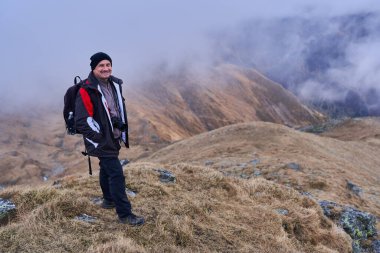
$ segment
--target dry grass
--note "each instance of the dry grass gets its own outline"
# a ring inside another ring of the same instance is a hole
[[[147,222],[143,227],[130,227],[117,222],[114,210],[104,210],[91,202],[90,198],[100,195],[97,177],[72,177],[63,179],[61,188],[56,189],[48,186],[37,188],[8,188],[0,192],[0,197],[9,197],[17,204],[17,212],[8,225],[0,227],[0,252],[269,252],[350,252],[351,245],[350,238],[324,217],[317,203],[289,188],[261,179],[242,180],[226,177],[212,169],[183,163],[165,167],[176,174],[178,181],[174,184],[164,184],[159,181],[157,173],[153,169],[161,166],[153,163],[135,163],[127,166],[125,172],[129,188],[136,190],[138,195],[131,200],[137,214],[145,215]],[[97,217],[97,222],[87,223],[72,219],[82,213]],[[285,209],[290,212],[286,215],[278,214],[276,209]]]
[[[380,215],[380,166],[379,146],[373,144],[380,141],[380,137],[373,134],[364,141],[355,139],[356,136],[363,136],[363,124],[361,124],[360,132],[350,131],[348,126],[344,131],[347,139],[349,133],[354,141],[341,140],[304,133],[295,130],[278,124],[259,122],[236,124],[198,135],[171,145],[156,152],[144,161],[172,164],[183,162],[199,165],[205,165],[207,161],[212,161],[209,167],[227,174],[238,177],[244,173],[253,177],[254,171],[260,171],[260,176],[275,182],[292,187],[301,192],[305,191],[309,192],[318,199],[334,201],[346,205],[350,205],[378,216]],[[363,193],[359,197],[347,189],[347,179],[363,189]],[[367,124],[367,132],[376,133],[380,131],[380,124]],[[287,163],[296,163],[300,165],[300,171],[293,170],[286,167]],[[254,159],[259,161],[257,165],[251,164]]]

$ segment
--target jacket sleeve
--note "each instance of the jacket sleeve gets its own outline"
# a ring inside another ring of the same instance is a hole
[[[93,142],[100,143],[103,138],[99,124],[93,119],[94,111],[93,104],[90,97],[88,93],[85,88],[80,88],[76,98],[75,109],[75,120],[76,128],[79,132],[81,134],[86,138]]]

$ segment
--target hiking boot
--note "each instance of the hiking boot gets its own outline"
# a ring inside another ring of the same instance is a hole
[[[126,217],[122,218],[119,218],[120,222],[124,224],[128,224],[134,226],[139,226],[144,224],[145,222],[144,218],[142,217],[137,216],[133,214],[131,214]]]
[[[103,201],[101,205],[102,208],[107,209],[111,209],[115,207],[115,205],[113,201],[108,201],[110,200],[103,199]]]

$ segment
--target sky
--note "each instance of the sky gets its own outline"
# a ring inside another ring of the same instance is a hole
[[[185,59],[206,59],[212,55],[212,43],[209,35],[224,31],[232,31],[241,24],[251,19],[268,20],[277,18],[298,16],[305,17],[326,17],[364,11],[380,11],[380,1],[376,0],[313,0],[264,1],[246,0],[223,1],[219,0],[154,0],[139,1],[121,0],[64,0],[0,0],[0,55],[4,56],[0,63],[2,81],[0,85],[0,112],[15,109],[22,109],[35,102],[44,106],[57,105],[62,107],[64,91],[73,83],[74,76],[79,75],[86,78],[90,70],[90,55],[100,51],[108,53],[113,60],[113,73],[124,80],[126,84],[132,86],[149,73],[149,66],[164,60],[174,65]],[[370,58],[366,64],[373,64]]]

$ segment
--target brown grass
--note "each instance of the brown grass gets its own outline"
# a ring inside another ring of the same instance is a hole
[[[345,135],[347,139],[350,132],[352,141],[346,141],[300,132],[278,124],[259,122],[241,124],[236,124],[198,135],[171,145],[154,153],[150,157],[144,158],[144,161],[172,164],[184,162],[196,165],[205,165],[207,161],[213,161],[209,167],[232,176],[240,177],[244,173],[255,178],[254,171],[260,171],[259,176],[278,183],[292,187],[300,192],[307,191],[319,200],[330,200],[346,205],[351,205],[361,210],[380,216],[380,166],[379,146],[374,145],[375,141],[380,141],[380,139],[373,136],[370,138],[371,142],[355,140],[355,136],[363,133],[362,128],[359,133],[345,129]],[[360,197],[347,190],[347,179],[362,188],[363,192]],[[302,169],[298,171],[286,168],[286,164],[293,162],[299,164]],[[373,124],[368,128],[368,132],[377,132],[380,128],[380,124]],[[253,159],[260,160],[257,165],[252,164]]]
[[[0,197],[9,197],[17,204],[17,213],[9,224],[0,228],[0,252],[269,252],[350,252],[351,245],[349,237],[323,216],[322,212],[317,203],[289,188],[261,179],[243,180],[227,177],[209,168],[182,163],[165,167],[176,174],[177,180],[176,184],[164,184],[159,181],[157,173],[153,169],[163,165],[149,163],[136,163],[127,166],[125,172],[129,187],[138,191],[137,196],[131,199],[135,213],[145,216],[147,223],[141,227],[132,227],[118,223],[114,210],[104,210],[91,202],[91,197],[100,195],[97,177],[72,177],[63,179],[61,188],[56,189],[49,186],[34,188],[8,188],[0,192]],[[86,223],[72,219],[82,213],[97,217],[96,223]],[[279,208],[289,210],[288,215],[282,215],[276,212]]]

